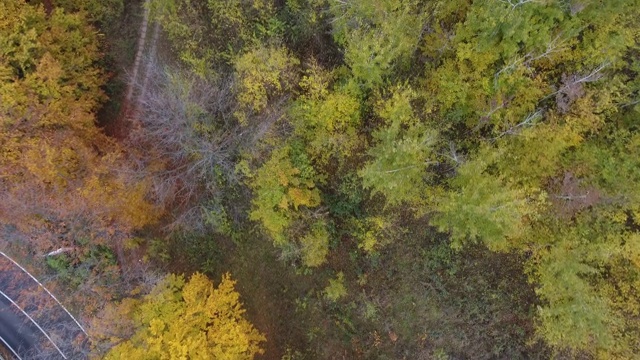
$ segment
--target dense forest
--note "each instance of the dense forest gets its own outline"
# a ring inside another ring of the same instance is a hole
[[[94,359],[640,359],[640,0],[0,0],[0,250],[11,254],[38,276],[88,327]]]

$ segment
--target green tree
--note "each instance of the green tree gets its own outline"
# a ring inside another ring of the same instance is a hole
[[[521,188],[498,175],[491,174],[487,168],[486,154],[481,154],[478,159],[470,160],[458,168],[456,176],[450,181],[451,189],[442,197],[437,200],[435,207],[436,213],[431,222],[442,231],[450,232],[453,247],[460,248],[468,240],[484,242],[491,250],[502,251],[521,248],[518,242],[525,234],[528,227],[528,222],[535,218],[544,200],[544,194],[535,189]]]
[[[302,138],[305,143],[305,150],[317,166],[326,166],[332,160],[341,162],[353,154],[362,146],[363,140],[358,132],[361,122],[360,114],[361,110],[360,94],[347,84],[340,83],[332,72],[322,69],[316,62],[312,62],[299,83],[304,92],[290,108],[291,122],[294,127],[294,134]]]
[[[269,27],[269,22],[273,14],[273,5],[270,0],[232,1],[211,0],[205,1],[183,0],[152,0],[151,4],[152,16],[160,22],[167,33],[173,47],[182,61],[189,65],[194,72],[201,76],[215,75],[216,71],[231,63],[233,59],[247,47],[253,45],[260,40],[260,28],[264,29]]]
[[[251,180],[251,185],[255,192],[253,202],[253,209],[250,214],[251,220],[259,220],[276,245],[284,245],[287,241],[286,229],[298,218],[303,208],[314,208],[321,204],[320,193],[315,184],[315,173],[309,163],[302,162],[296,166],[291,160],[291,149],[287,146],[274,150],[268,161],[259,169]]]
[[[426,108],[440,119],[440,136],[454,145],[458,166],[445,185],[445,195],[436,197],[432,224],[450,233],[454,248],[471,239],[482,241],[491,249],[521,251],[533,256],[528,265],[542,305],[539,314],[539,334],[552,346],[588,352],[604,359],[633,353],[633,346],[622,333],[634,333],[637,326],[623,320],[632,306],[627,291],[616,294],[610,290],[614,285],[628,288],[637,272],[629,259],[622,257],[624,239],[633,238],[635,230],[628,225],[637,203],[637,191],[631,188],[639,181],[632,158],[637,151],[628,128],[637,116],[632,107],[635,89],[632,55],[636,52],[638,31],[636,1],[591,2],[529,1],[461,1],[458,5],[431,2],[433,18],[427,27],[423,53],[428,59],[423,87]],[[614,266],[621,278],[602,271]],[[613,293],[621,300],[612,300]]]
[[[300,258],[305,266],[314,267],[322,265],[326,260],[330,237],[327,229],[328,225],[322,214],[318,212],[321,201],[321,193],[315,184],[319,179],[306,154],[295,147],[286,145],[273,151],[269,160],[257,170],[254,176],[250,180],[250,185],[254,191],[250,216],[251,220],[259,221],[276,246],[288,251],[295,258]]]
[[[370,88],[381,85],[396,69],[406,65],[417,48],[420,38],[424,20],[424,15],[418,1],[408,0],[386,0],[374,2],[363,0],[354,1],[330,1],[333,27],[333,34],[336,42],[345,47],[345,60],[351,71],[354,78],[363,83],[365,87]]]
[[[260,46],[241,55],[234,62],[236,73],[239,79],[238,102],[242,110],[236,113],[242,123],[248,114],[259,113],[267,107],[268,103],[289,90],[296,84],[297,76],[296,68],[299,64],[299,60],[294,57],[285,47],[270,47]]]
[[[387,203],[391,205],[398,205],[403,202],[414,204],[423,203],[427,191],[424,185],[429,176],[427,169],[433,157],[432,150],[437,141],[437,136],[436,132],[428,128],[416,118],[410,102],[416,97],[412,90],[400,88],[392,93],[388,100],[380,101],[378,108],[378,114],[384,121],[384,126],[376,130],[373,134],[376,143],[367,153],[372,158],[359,173],[363,180],[363,185],[367,188],[371,188],[374,194],[379,193],[385,196]]]

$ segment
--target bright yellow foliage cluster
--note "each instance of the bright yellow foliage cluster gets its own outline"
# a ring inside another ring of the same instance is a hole
[[[302,206],[311,208],[320,205],[320,194],[313,181],[292,164],[289,153],[290,148],[282,148],[275,151],[267,162],[256,174],[252,182],[256,195],[253,201],[254,209],[250,214],[251,219],[260,221],[276,244],[283,244],[287,241],[285,231],[294,219],[297,210]]]
[[[285,47],[266,47],[262,46],[254,49],[238,57],[235,62],[235,67],[240,83],[238,98],[239,103],[244,110],[250,112],[259,112],[265,109],[269,100],[281,94],[286,90],[290,90],[295,83],[296,74],[295,69],[299,64],[299,60],[294,57]],[[243,120],[246,115],[239,113],[240,120]]]
[[[217,287],[203,274],[195,273],[186,283],[182,276],[171,275],[160,284],[140,303],[133,318],[139,327],[133,337],[113,348],[104,359],[122,359],[171,360],[188,359],[192,360],[227,359],[231,360],[250,359],[263,352],[260,345],[266,339],[244,316],[245,311],[239,300],[240,294],[235,291],[235,281],[226,273]]]
[[[0,149],[0,172],[7,181],[0,190],[0,211],[5,205],[9,210],[0,214],[7,223],[14,223],[20,226],[34,218],[40,218],[41,208],[56,214],[57,221],[69,221],[64,218],[80,216],[102,226],[114,226],[129,229],[140,227],[154,221],[157,216],[156,209],[146,200],[147,188],[146,183],[126,178],[122,154],[118,146],[101,133],[96,125],[95,112],[105,97],[101,89],[106,79],[97,63],[101,56],[97,32],[89,23],[84,12],[68,13],[61,7],[56,7],[49,17],[43,7],[16,0],[7,0],[0,3]],[[20,213],[12,201],[22,200]]]
[[[331,91],[330,82],[332,77],[331,73],[322,69],[313,62],[300,81],[300,85],[306,92],[297,102],[292,111],[292,122],[295,127],[295,133],[304,138],[307,143],[306,147],[309,154],[320,164],[327,165],[332,157],[349,157],[357,147],[362,145],[363,140],[358,131],[361,107],[357,92],[345,86],[337,86]]]

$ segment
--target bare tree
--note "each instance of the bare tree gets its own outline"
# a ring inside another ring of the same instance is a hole
[[[224,78],[212,81],[161,64],[157,57],[147,58],[147,67],[144,79],[138,82],[139,90],[137,121],[140,127],[133,129],[129,139],[129,145],[138,150],[137,169],[142,173],[141,177],[152,178],[155,201],[160,205],[176,207],[180,210],[175,223],[194,225],[200,219],[198,199],[210,197],[215,192],[220,175],[229,182],[235,179],[233,157],[243,138],[249,138],[250,129],[241,127],[234,118],[235,104],[232,78]]]
[[[589,74],[583,75],[574,74],[570,75],[562,74],[562,85],[559,90],[554,93],[556,97],[556,103],[559,111],[564,114],[568,112],[571,104],[577,99],[584,95],[584,83],[593,82],[598,80],[604,76],[602,72],[609,64],[605,62],[590,72]]]

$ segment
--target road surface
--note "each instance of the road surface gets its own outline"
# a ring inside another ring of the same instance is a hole
[[[51,293],[47,290],[18,264],[0,252],[0,346],[7,347],[18,359],[41,359],[45,360],[62,359],[84,359],[88,357],[88,339],[81,326],[54,297]]]
[[[40,352],[42,346],[47,340],[37,327],[8,300],[4,297],[0,295],[0,342],[14,354],[23,357]]]

